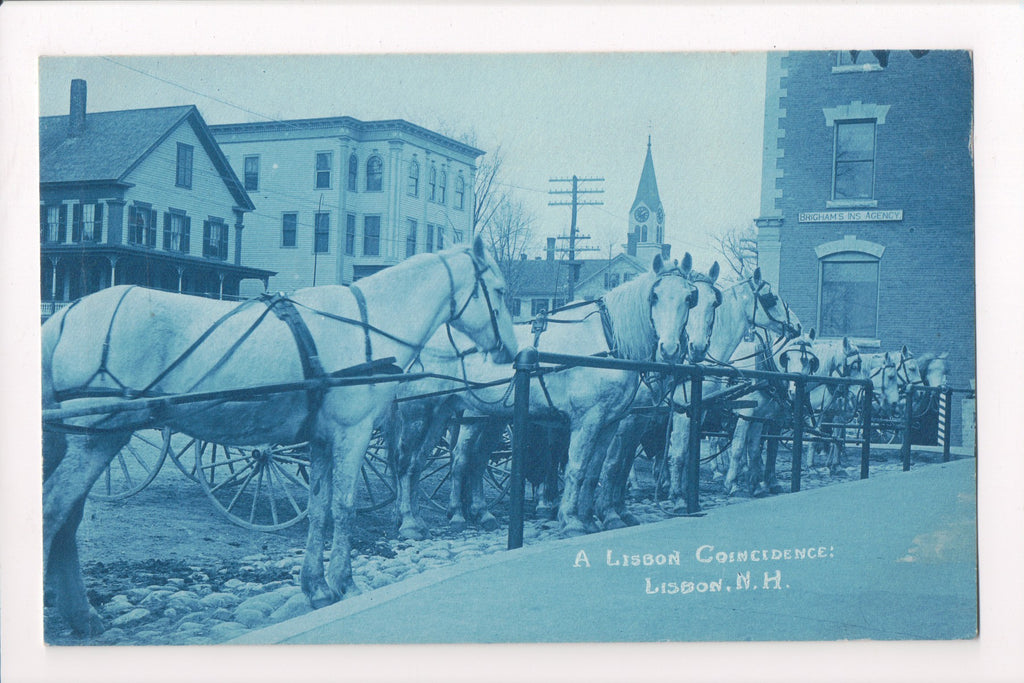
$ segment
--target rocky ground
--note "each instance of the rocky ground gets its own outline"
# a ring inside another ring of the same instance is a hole
[[[89,501],[78,537],[91,603],[99,609],[108,630],[96,638],[79,638],[73,635],[50,605],[45,608],[45,635],[48,643],[66,645],[163,644],[211,644],[225,641],[252,630],[306,613],[311,610],[297,583],[304,552],[305,523],[273,533],[246,531],[226,521],[213,509],[198,486],[187,481],[172,467],[166,467],[147,489],[129,499],[111,503]],[[508,539],[504,509],[496,511],[503,524],[493,532],[471,529],[460,532],[449,530],[440,511],[424,510],[425,520],[433,531],[430,539],[415,542],[399,539],[390,509],[360,515],[352,556],[356,584],[364,593],[420,573],[480,555],[504,551]],[[666,505],[653,500],[651,490],[634,489],[628,508],[642,524],[670,518]],[[858,478],[860,466],[851,466],[834,476],[824,469],[807,469],[801,477],[804,490]],[[720,482],[708,478],[701,486],[701,504],[706,509],[727,504],[757,504],[755,499],[723,496]],[[558,537],[557,524],[528,518],[524,534],[527,546]],[[897,462],[872,462],[872,474],[900,468]],[[780,465],[780,478],[788,491],[788,480]]]

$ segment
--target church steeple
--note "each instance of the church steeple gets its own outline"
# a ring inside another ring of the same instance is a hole
[[[646,155],[635,199],[630,209],[627,243],[627,254],[644,258],[649,254],[652,259],[654,253],[662,253],[662,245],[664,241],[664,212],[658,190],[651,148],[651,138],[649,134]]]

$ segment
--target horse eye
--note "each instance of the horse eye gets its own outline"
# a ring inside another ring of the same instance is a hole
[[[658,294],[652,291],[651,295],[650,296],[650,300],[652,304],[657,303],[658,299]]]

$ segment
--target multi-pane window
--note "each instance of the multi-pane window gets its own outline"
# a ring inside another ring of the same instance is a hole
[[[176,185],[180,187],[191,188],[192,184],[193,146],[178,142],[177,147],[176,176]]]
[[[620,284],[620,273],[614,273],[606,272],[604,276],[604,281],[605,289],[613,289]]]
[[[836,121],[835,127],[833,199],[837,200],[850,199],[871,199],[873,196],[876,120],[863,120],[861,121]]]
[[[521,299],[513,298],[508,304],[510,315],[514,317],[521,315]]]
[[[531,300],[531,315],[535,316],[548,310],[549,301],[545,298],[536,298]]]
[[[447,174],[443,169],[440,173],[439,182],[438,195],[438,202],[442,204],[446,202]]]
[[[382,191],[383,165],[382,158],[378,155],[373,155],[367,161],[366,191]]]
[[[73,242],[97,242],[102,240],[102,205],[96,204],[80,204],[73,205],[72,238]]]
[[[455,205],[457,209],[461,210],[465,208],[465,182],[464,178],[461,174],[456,178],[455,185]]]
[[[415,219],[407,219],[407,226],[408,224],[406,243],[406,258],[416,254],[417,240],[417,234],[418,224]]]
[[[437,191],[437,168],[432,166],[429,172],[428,180],[429,186],[429,201],[436,201]]]
[[[152,248],[156,246],[156,211],[147,206],[133,206],[129,207],[128,228],[128,240],[130,244]]]
[[[189,253],[190,249],[190,218],[183,213],[175,212],[164,213],[164,233],[163,246],[164,250],[185,253]]]
[[[347,189],[353,192],[357,190],[358,162],[358,158],[355,154],[351,154],[349,158],[348,171],[348,180]]]
[[[829,337],[853,336],[873,338],[877,334],[878,290],[879,261],[870,256],[853,253],[845,253],[824,259],[820,262],[821,285],[819,301],[819,335]]]
[[[259,156],[253,155],[251,156],[245,156],[243,161],[244,169],[244,187],[246,191],[255,191],[259,189]]]
[[[364,221],[363,255],[367,256],[378,256],[380,252],[380,216],[365,216]]]
[[[315,189],[330,189],[331,185],[331,176],[332,156],[332,152],[317,152],[315,158]]]
[[[356,223],[356,215],[349,213],[346,217],[345,250],[345,255],[354,255],[355,251]]]
[[[412,160],[409,165],[408,181],[407,188],[407,195],[414,197],[418,197],[419,183],[419,165],[416,160]]]
[[[315,212],[314,233],[314,253],[325,253],[329,252],[330,236],[330,214],[327,212]]]
[[[66,238],[66,232],[64,216],[66,215],[66,210],[63,205],[50,205],[42,207],[41,213],[41,231],[42,241],[54,243],[63,243]]]
[[[282,215],[282,238],[281,243],[282,247],[297,247],[297,218],[298,214],[294,212],[289,212]]]
[[[443,226],[437,226],[436,239],[436,249],[439,251],[444,249],[444,230]]]
[[[228,253],[228,225],[221,219],[212,219],[204,221],[203,256],[227,261]]]
[[[434,249],[433,243],[434,239],[434,225],[428,223],[426,226],[425,252],[432,252]]]

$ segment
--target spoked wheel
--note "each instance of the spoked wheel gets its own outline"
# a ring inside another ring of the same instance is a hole
[[[308,515],[309,467],[308,444],[235,447],[196,440],[194,444],[196,474],[200,483],[215,506],[232,522],[245,528],[263,531],[279,530],[292,526]]]
[[[498,448],[489,457],[483,476],[483,492],[488,508],[492,509],[503,501],[510,492],[512,459],[512,442],[513,436],[511,428],[507,425],[503,432]]]
[[[197,452],[196,445],[198,439],[182,434],[172,434],[169,443],[168,456],[171,460],[185,476],[195,483],[199,483],[200,478],[198,472],[198,461],[195,456]]]
[[[357,483],[355,505],[357,512],[370,512],[394,503],[397,497],[397,485],[394,473],[388,464],[386,448],[383,437],[379,432],[375,432],[366,451]]]
[[[451,438],[447,434],[435,448],[424,464],[418,482],[419,492],[422,500],[439,511],[444,512],[448,509],[451,486],[451,471],[452,459]]]
[[[133,495],[145,488],[157,475],[168,453],[171,436],[170,430],[166,428],[141,430],[133,434],[129,442],[117,454],[93,486],[89,494],[90,499],[102,501],[111,501],[123,499]]]

